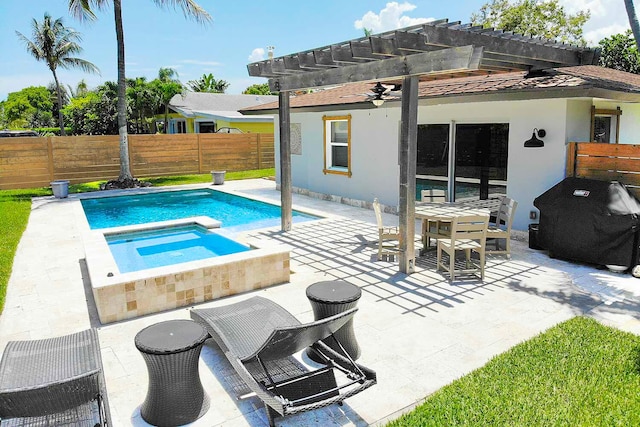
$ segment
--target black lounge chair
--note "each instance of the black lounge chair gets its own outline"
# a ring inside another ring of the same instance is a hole
[[[346,399],[377,383],[375,372],[356,363],[344,351],[345,356],[339,354],[320,341],[331,336],[354,316],[357,308],[312,323],[302,324],[291,314],[276,303],[262,297],[253,297],[245,301],[221,307],[191,310],[191,317],[205,327],[249,389],[264,402],[270,426],[274,426],[274,418],[316,409],[336,403],[341,404]],[[315,370],[304,369],[291,355],[311,346],[326,366]],[[336,380],[335,371],[342,373],[340,385]]]
[[[95,426],[112,426],[108,403],[97,331],[94,328],[77,333],[55,338],[26,341],[11,341],[7,344],[0,363],[0,424],[5,425],[51,426],[66,425],[94,427]]]

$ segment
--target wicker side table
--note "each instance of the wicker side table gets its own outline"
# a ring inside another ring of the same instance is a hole
[[[203,343],[208,338],[208,334],[202,326],[190,320],[171,320],[152,325],[140,331],[135,338],[135,344],[145,360],[149,375],[149,385],[145,400],[141,407],[141,415],[144,420],[153,425],[162,426],[174,426],[186,424],[194,421],[206,413],[209,408],[209,399],[201,384],[198,367],[199,358]]]
[[[347,282],[341,281],[323,281],[310,285],[306,290],[306,294],[312,306],[315,320],[319,320],[342,312],[355,307],[362,293],[360,288]],[[353,328],[353,318],[334,334],[334,335],[353,360],[357,360],[361,353]],[[328,346],[340,354],[344,354],[331,337],[322,341]],[[321,362],[314,352],[308,349],[306,353],[313,360],[317,362]]]

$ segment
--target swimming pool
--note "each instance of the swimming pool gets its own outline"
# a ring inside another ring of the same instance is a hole
[[[82,206],[91,229],[97,229],[164,221],[197,216],[206,216],[219,220],[226,231],[241,231],[280,225],[280,207],[266,203],[210,189],[184,190],[88,199],[82,200]],[[318,217],[293,210],[293,222],[295,223],[318,219]]]
[[[120,272],[124,273],[226,255],[250,250],[249,247],[197,225],[174,227],[156,230],[125,233],[105,236],[106,240]]]

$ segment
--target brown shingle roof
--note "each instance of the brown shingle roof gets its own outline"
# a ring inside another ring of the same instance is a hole
[[[640,93],[640,75],[633,74],[592,65],[569,67],[548,70],[544,75],[533,77],[526,77],[526,72],[519,72],[460,78],[426,81],[419,84],[419,97],[424,98],[505,92],[540,91],[555,89],[570,88],[598,88],[629,92]],[[354,104],[368,101],[367,93],[371,93],[372,83],[355,83],[291,97],[291,108]],[[277,109],[279,103],[274,102],[247,108],[241,111],[259,111]]]

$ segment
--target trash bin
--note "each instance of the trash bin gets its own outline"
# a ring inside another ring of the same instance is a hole
[[[69,181],[67,180],[58,180],[50,182],[53,192],[53,194],[55,198],[64,198],[68,197],[68,191]]]
[[[226,171],[211,171],[212,176],[214,185],[220,185],[224,184],[225,177]]]
[[[529,234],[529,248],[532,249],[537,250],[541,250],[543,249],[538,243],[539,224],[529,224],[528,228]]]

